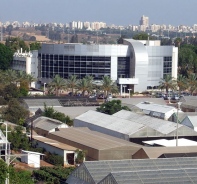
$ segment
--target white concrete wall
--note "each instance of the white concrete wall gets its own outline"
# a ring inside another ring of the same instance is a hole
[[[38,154],[31,153],[27,153],[23,152],[22,154],[26,154],[26,156],[21,156],[21,161],[28,164],[28,165],[33,166],[35,167],[33,168],[39,168],[40,166],[40,155]]]

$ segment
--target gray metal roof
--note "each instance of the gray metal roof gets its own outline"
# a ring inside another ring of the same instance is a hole
[[[190,121],[194,127],[197,127],[197,116],[187,116]]]
[[[54,111],[55,109],[56,111],[64,113],[66,115],[67,115],[72,119],[73,119],[78,116],[88,111],[89,110],[96,110],[97,106],[76,106],[74,107],[54,107]]]
[[[86,112],[75,118],[75,119],[89,123],[100,127],[105,127],[103,128],[111,130],[113,131],[122,133],[130,136],[135,133],[144,128],[145,128],[145,125],[141,124],[131,121],[120,118],[119,118],[102,113],[90,110]],[[74,127],[75,125],[75,120],[74,122]]]
[[[122,138],[115,134],[115,132],[121,133],[129,136],[129,138],[134,137],[152,137],[171,136],[175,136],[176,134],[176,123],[171,122],[156,118],[140,114],[137,114],[133,112],[123,110],[113,115],[109,115],[91,110],[75,118],[74,122],[74,126],[77,127],[81,127],[85,126],[93,130],[108,134]],[[194,130],[186,126],[179,124],[178,127],[179,135],[184,136],[196,136],[197,134]],[[127,138],[123,138],[123,139],[127,139]],[[110,132],[113,131],[114,133]]]
[[[161,156],[163,154],[169,154],[186,153],[197,153],[197,146],[180,146],[176,147],[178,146],[172,147],[148,147],[144,146],[133,155],[133,158],[137,158],[141,157],[143,151],[147,156],[149,158],[157,158]]]
[[[113,182],[116,183],[120,183],[122,184],[127,183],[126,178],[128,177],[129,180],[136,178],[137,179],[141,178],[141,181],[144,183],[150,183],[148,184],[157,183],[162,183],[162,181],[167,184],[171,183],[175,183],[179,184],[183,183],[197,183],[197,158],[195,157],[189,158],[191,157],[184,157],[180,158],[176,158],[154,159],[142,159],[136,160],[138,159],[128,160],[120,160],[114,161],[116,160],[106,161],[94,161],[85,162],[82,164],[72,172],[67,181],[68,184],[71,184],[73,178],[77,178],[82,183],[98,183],[111,173],[117,173],[116,178],[118,173],[121,182]],[[125,175],[125,180],[123,176],[125,172],[129,172],[131,177],[126,174]],[[138,178],[134,177],[132,173],[137,174]],[[131,183],[142,183],[142,182],[128,182]],[[165,179],[163,181],[161,176]],[[189,180],[187,176],[189,176]],[[84,173],[83,174],[78,173]],[[187,182],[186,181],[191,181]]]
[[[50,133],[49,138],[50,137],[54,135],[61,138],[61,140],[63,139],[67,140],[92,148],[99,150],[102,150],[114,148],[126,146],[130,146],[136,148],[135,151],[135,152],[140,149],[141,145],[140,145],[133,143],[117,138],[104,134],[95,131],[91,131],[90,129],[82,127],[83,128],[79,128],[71,127],[72,128],[59,129],[59,131],[54,132]]]
[[[179,117],[179,121],[182,122],[183,121],[185,117],[190,116],[197,116],[197,112],[181,112],[183,111],[179,112],[179,116],[177,117]]]
[[[129,98],[115,98],[122,101],[121,102],[125,104],[136,105],[140,103],[148,101],[152,103],[163,105],[166,105],[166,103],[164,99],[162,98],[154,98],[138,97],[133,97]],[[113,98],[109,100],[114,100]]]
[[[181,169],[177,168],[179,169],[159,170],[143,171],[123,172],[113,172],[111,173],[105,178],[100,182],[97,184],[104,184],[110,181],[117,184],[133,184],[131,183],[139,184],[143,184],[147,183],[152,184],[167,184],[171,183],[184,184],[192,184],[197,183],[197,177],[194,175],[197,174],[197,168],[193,169]]]
[[[157,104],[146,102],[142,102],[136,105],[136,106],[141,109],[151,111],[163,113],[165,114],[166,113],[173,110],[177,110],[175,108],[170,106]]]
[[[78,148],[62,143],[55,140],[50,139],[42,136],[34,135],[33,134],[33,139],[35,140],[46,144],[57,148],[71,151],[76,151],[77,149]]]
[[[183,96],[182,98],[181,96],[180,102],[182,102],[181,107],[195,109],[197,108],[197,96]]]
[[[130,120],[137,123],[145,125],[152,128],[153,129],[158,131],[165,135],[170,133],[176,130],[176,123],[168,121],[161,119],[151,117],[146,115],[134,113],[134,112],[123,110],[122,110],[112,115],[116,117],[125,119]],[[179,124],[178,127],[179,128],[183,126]]]
[[[49,131],[55,128],[58,128],[62,123],[62,122],[57,120],[42,116],[40,117],[39,117],[35,120],[33,122],[33,126],[37,128],[43,129],[44,130]]]
[[[46,106],[50,106],[57,107],[55,106],[60,107],[61,107],[61,105],[58,100],[59,99],[38,99],[34,98],[36,99],[24,99],[25,102],[29,108],[31,108],[44,107],[44,104],[48,105]]]

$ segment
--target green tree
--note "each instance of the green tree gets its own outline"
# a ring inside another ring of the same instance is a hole
[[[23,127],[19,126],[16,126],[8,135],[8,139],[10,143],[11,141],[11,149],[18,150],[20,149],[29,150],[30,146],[29,138],[26,136],[27,135],[23,133]]]
[[[72,97],[74,94],[74,90],[77,86],[78,84],[78,80],[76,75],[70,75],[72,76],[68,76],[70,77],[66,80],[67,88],[70,88],[72,93]]]
[[[29,51],[29,47],[28,46],[24,41],[25,40],[22,40],[18,37],[8,37],[6,40],[6,41],[5,45],[10,48],[13,52],[17,52],[16,51],[21,49],[22,47],[23,52],[28,51]]]
[[[17,86],[15,86],[17,85],[12,83],[7,85],[2,89],[2,90],[1,94],[7,102],[13,98],[18,98],[20,96],[20,92]]]
[[[160,84],[160,88],[165,89],[167,94],[168,94],[169,90],[170,89],[174,89],[175,87],[175,80],[170,76],[172,75],[165,75],[165,77],[160,79],[159,84]]]
[[[31,74],[27,74],[26,77],[27,82],[28,80],[29,88],[31,87],[31,83],[36,81],[36,80]]]
[[[92,93],[93,87],[93,77],[91,76],[85,76],[84,78],[79,80],[77,86],[78,91],[82,91],[82,95],[84,96],[86,91],[87,93],[88,91],[88,95],[91,91]]]
[[[150,36],[146,33],[142,32],[140,33],[139,33],[133,36],[133,39],[136,40],[148,40],[148,36],[150,40],[153,38],[149,37]]]
[[[180,74],[179,74],[176,80],[176,83],[179,91],[179,95],[181,95],[181,91],[185,90],[186,88],[187,90],[187,78],[184,76]]]
[[[176,47],[180,48],[181,42],[182,44],[182,39],[180,38],[176,38],[174,41]]]
[[[16,170],[16,169],[10,166],[9,169],[9,176],[10,184],[34,184],[33,180],[32,179],[31,173],[30,171],[20,170],[21,169]]]
[[[37,50],[41,49],[41,45],[40,42],[32,42],[34,43],[30,43],[30,50]]]
[[[12,99],[7,103],[9,104],[5,107],[3,107],[2,106],[1,111],[3,118],[4,119],[13,123],[18,124],[21,119],[26,119],[28,117],[29,113],[29,111],[27,110],[22,106],[20,104],[16,99]]]
[[[6,83],[12,83],[16,84],[17,80],[17,74],[16,70],[8,69],[9,70],[5,70],[4,74],[5,78],[4,80],[6,80]]]
[[[52,82],[48,85],[50,86],[55,90],[56,94],[56,96],[60,96],[59,95],[60,90],[65,89],[66,89],[67,85],[66,86],[66,81],[58,75],[54,75],[56,76],[52,79]]]
[[[196,74],[192,73],[188,75],[188,81],[187,79],[188,88],[191,94],[192,96],[194,92],[197,88],[197,78]]]
[[[126,106],[122,106],[121,101],[119,100],[113,100],[102,104],[101,106],[96,109],[99,113],[100,112],[111,115],[123,109],[126,110],[131,111],[131,110],[130,108]]]
[[[77,155],[75,159],[76,164],[80,164],[83,163],[84,160],[87,153],[87,151],[83,150],[79,150],[78,148],[75,152]]]
[[[20,82],[20,88],[19,86],[20,96],[28,96],[29,86],[27,79],[25,80]]]
[[[44,109],[43,116],[58,120],[62,122],[68,124],[66,125],[72,126],[73,124],[73,120],[71,119],[69,118],[71,117],[67,116],[63,113],[56,111],[55,111],[53,107],[47,107],[45,103],[44,105]]]
[[[179,50],[179,54],[178,56],[179,62],[179,73],[185,76],[187,76],[191,73],[196,73],[197,71],[197,54],[195,52],[195,47],[190,46],[186,45],[182,46],[181,47]]]
[[[112,80],[109,76],[105,76],[102,78],[102,82],[101,80],[102,84],[101,89],[104,91],[105,95],[106,98],[110,92],[113,93],[117,93],[118,92],[118,88],[116,84]]]
[[[8,170],[7,165],[1,158],[0,160],[0,184],[5,184],[5,178],[6,180]]]
[[[13,60],[13,54],[12,50],[8,47],[0,43],[0,69],[2,70],[6,70],[10,68],[12,60]]]

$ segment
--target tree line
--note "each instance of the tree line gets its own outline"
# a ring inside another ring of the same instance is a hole
[[[52,93],[59,97],[61,90],[70,90],[71,92],[71,96],[80,92],[82,96],[85,96],[85,94],[90,95],[90,94],[95,92],[96,91],[101,93],[102,90],[106,98],[109,94],[110,93],[118,93],[118,87],[114,81],[108,76],[103,76],[101,82],[100,80],[100,85],[95,84],[92,76],[85,76],[84,78],[80,79],[77,78],[77,75],[72,75],[67,78],[69,79],[65,79],[61,77],[59,76],[61,75],[55,75],[51,82],[51,83],[48,84],[48,91],[50,94]]]

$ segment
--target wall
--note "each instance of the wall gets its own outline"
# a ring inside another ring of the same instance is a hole
[[[86,160],[90,161],[99,160],[99,150],[89,147],[85,145],[79,144],[81,143],[74,142],[70,140],[68,140],[64,138],[51,134],[50,133],[47,137],[51,139],[55,140],[68,145],[75,147],[81,150],[87,151]]]
[[[26,154],[26,156],[21,156],[21,161],[28,164],[30,167],[39,168],[40,166],[40,155],[39,154],[35,154],[31,153],[22,152],[22,154]]]

